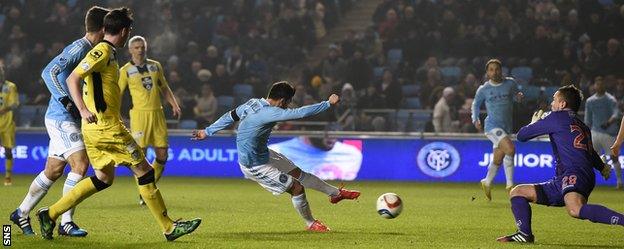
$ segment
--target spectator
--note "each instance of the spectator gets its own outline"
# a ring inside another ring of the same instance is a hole
[[[386,108],[399,109],[402,102],[402,91],[401,87],[394,77],[393,73],[390,70],[386,69],[383,73],[382,81],[378,84],[378,91],[386,104]]]
[[[605,75],[613,75],[622,77],[624,74],[623,68],[624,64],[624,54],[621,49],[620,42],[614,38],[610,38],[607,43],[607,48],[606,52],[602,58],[601,64],[602,74]]]
[[[449,103],[454,102],[455,92],[452,87],[446,87],[443,91],[442,96],[436,104],[433,111],[433,124],[435,132],[438,133],[455,132],[456,130],[453,126],[452,113],[457,111],[453,108],[453,110],[449,104]]]
[[[597,51],[593,49],[593,46],[591,42],[586,42],[583,47],[579,56],[579,62],[584,74],[591,78],[595,77],[598,73],[600,69],[601,56]]]
[[[227,73],[225,65],[219,63],[216,67],[215,72],[216,73],[212,75],[211,83],[210,84],[216,96],[222,96],[226,95],[228,96],[232,96],[232,84],[230,83],[230,79]]]
[[[353,58],[349,62],[346,67],[346,81],[352,83],[353,86],[356,92],[363,90],[371,83],[373,76],[373,72],[372,68],[368,62],[364,57],[363,51],[359,49],[354,51]]]
[[[215,115],[217,110],[217,101],[209,84],[204,84],[201,89],[201,95],[196,100],[196,104],[193,110],[195,115],[195,119],[197,122],[199,127],[206,127],[210,125],[215,119]]]
[[[330,77],[337,80],[343,80],[344,70],[346,64],[343,59],[339,57],[337,45],[330,45],[328,56],[321,63],[321,73],[322,77]]]

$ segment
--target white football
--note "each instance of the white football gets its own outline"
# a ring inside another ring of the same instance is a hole
[[[403,208],[403,204],[400,197],[394,193],[385,193],[378,198],[377,203],[377,211],[380,216],[387,219],[391,219],[395,218],[401,214]]]

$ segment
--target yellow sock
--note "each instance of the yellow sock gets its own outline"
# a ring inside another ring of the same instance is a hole
[[[11,178],[12,176],[13,163],[13,159],[6,159],[5,162],[5,177],[7,178]]]
[[[166,207],[162,197],[158,188],[157,189],[153,182],[148,184],[138,186],[140,194],[153,215],[161,227],[164,233],[169,233],[173,228],[173,222],[168,216]]]
[[[153,161],[152,166],[154,170],[155,182],[158,182],[161,177],[164,170],[164,165],[157,161],[159,160],[154,160],[154,163]]]
[[[49,215],[52,220],[56,220],[60,215],[75,206],[88,197],[92,195],[98,191],[90,178],[85,178],[75,185],[75,187],[58,201],[56,203],[49,207]]]

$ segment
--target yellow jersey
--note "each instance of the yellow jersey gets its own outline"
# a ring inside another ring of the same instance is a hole
[[[145,63],[141,66],[137,66],[131,61],[127,63],[120,69],[119,86],[122,94],[126,87],[130,90],[132,110],[149,111],[158,110],[162,109],[160,94],[162,88],[168,85],[161,65],[158,61],[147,59]]]
[[[119,75],[119,66],[116,57],[116,50],[113,44],[107,41],[102,41],[89,51],[83,60],[78,65],[73,72],[80,76],[84,80],[83,93],[83,99],[89,111],[96,114],[98,122],[89,124],[83,124],[83,128],[91,129],[104,128],[121,122],[120,110],[121,102],[121,93],[118,85]]]
[[[6,112],[0,115],[0,130],[7,130],[15,125],[13,118],[13,113],[12,109],[19,105],[19,98],[16,85],[12,82],[8,81],[5,81],[1,88],[0,97],[0,108],[11,108]]]

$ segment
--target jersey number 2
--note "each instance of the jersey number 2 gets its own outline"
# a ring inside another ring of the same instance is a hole
[[[589,137],[585,131],[578,125],[572,124],[571,126],[570,124],[571,132],[579,131],[578,132],[580,133],[575,137],[574,142],[574,147],[580,149],[587,150],[588,146],[588,145],[583,143],[583,139],[584,140]]]

